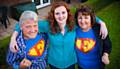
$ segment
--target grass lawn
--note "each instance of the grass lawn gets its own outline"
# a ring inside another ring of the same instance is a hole
[[[97,12],[97,15],[104,21],[105,21],[109,30],[109,32],[112,42],[112,51],[110,57],[111,63],[105,68],[108,69],[120,69],[120,54],[119,56],[120,52],[120,45],[119,47],[120,43],[119,41],[120,37],[120,29],[119,24],[120,26],[120,20],[119,22],[120,18],[120,12],[119,14],[120,6],[120,0],[119,2],[115,2],[102,9],[102,10]]]
[[[6,53],[7,51],[10,38],[11,37],[7,37],[2,40],[0,40],[0,69],[6,69],[7,68],[6,65]]]

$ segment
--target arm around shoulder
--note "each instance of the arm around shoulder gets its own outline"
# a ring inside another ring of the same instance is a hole
[[[14,31],[11,37],[9,48],[11,49],[9,50],[15,53],[16,51],[17,53],[18,47],[16,40],[18,33],[17,31]]]
[[[103,52],[105,52],[109,54],[111,53],[112,47],[112,43],[109,37],[109,35],[107,35],[107,36],[103,41]]]
[[[46,32],[46,34],[49,30],[49,21],[47,20],[39,20],[38,22],[39,32]]]
[[[96,21],[99,25],[100,23],[101,28],[100,26],[100,35],[102,35],[102,39],[105,39],[107,37],[108,33],[108,32],[105,22],[100,19],[100,18],[96,16]]]

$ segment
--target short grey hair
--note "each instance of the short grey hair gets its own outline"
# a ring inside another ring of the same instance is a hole
[[[36,12],[27,10],[28,11],[24,11],[21,15],[19,21],[19,23],[20,25],[24,23],[24,21],[29,19],[38,20],[38,16]]]

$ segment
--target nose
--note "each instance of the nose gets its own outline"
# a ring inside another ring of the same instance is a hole
[[[59,17],[62,17],[63,15],[64,14],[60,14]]]
[[[33,32],[35,32],[35,28],[33,26],[30,31]]]
[[[81,19],[81,23],[85,22],[83,21],[85,20]]]
[[[79,22],[82,23],[83,21],[83,19],[80,19]]]

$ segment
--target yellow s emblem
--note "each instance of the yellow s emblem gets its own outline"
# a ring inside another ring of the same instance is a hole
[[[43,54],[44,50],[45,43],[44,40],[41,40],[36,44],[29,50],[28,55],[33,56],[41,56]]]
[[[81,39],[77,39],[76,42],[76,47],[81,51],[85,53],[89,52],[90,51],[94,48],[96,42],[92,39],[88,38],[79,38]]]

